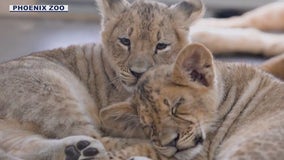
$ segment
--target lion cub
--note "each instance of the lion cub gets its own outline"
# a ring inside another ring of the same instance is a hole
[[[185,47],[179,54],[174,64],[159,66],[152,69],[145,73],[139,81],[133,97],[130,101],[114,105],[104,109],[100,112],[104,122],[117,127],[126,127],[129,131],[135,123],[140,125],[151,140],[154,147],[163,155],[183,160],[196,159],[216,159],[220,160],[225,159],[283,159],[284,155],[284,145],[283,141],[284,135],[284,83],[257,69],[243,64],[233,64],[217,62],[213,60],[211,52],[201,44],[193,44]],[[108,111],[114,109],[118,121],[109,123],[114,116],[110,119],[108,115]]]
[[[104,136],[135,137],[144,137],[143,133],[134,135],[130,133],[124,135],[118,130],[102,125],[98,116],[100,109],[112,104],[126,100],[132,94],[132,90],[143,73],[153,66],[172,63],[183,46],[189,42],[188,38],[189,28],[192,23],[201,16],[204,10],[203,3],[199,0],[183,0],[171,6],[153,1],[138,0],[131,3],[126,0],[96,0],[102,16],[101,36],[102,42],[98,44],[76,45],[62,48],[39,52],[0,64],[0,157],[14,157],[29,160],[62,160],[103,159],[114,158],[115,156],[109,157],[106,152],[113,148],[115,149],[130,145],[128,139],[122,142],[116,139],[108,139]],[[117,159],[125,159],[129,158],[118,155]],[[139,154],[133,153],[133,148],[131,152],[134,156]]]

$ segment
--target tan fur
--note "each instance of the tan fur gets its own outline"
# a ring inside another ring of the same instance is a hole
[[[203,19],[197,23],[197,25],[204,26],[208,26],[236,28],[254,28],[259,29],[265,31],[283,31],[284,29],[284,23],[283,19],[284,13],[284,3],[283,1],[279,1],[277,2],[273,2],[255,9],[247,12],[240,16],[237,16],[229,18],[219,19],[213,18]],[[266,23],[268,19],[270,23]]]
[[[155,2],[139,0],[131,4],[125,0],[96,0],[102,14],[102,44],[93,44],[72,46],[36,53],[0,64],[0,146],[1,150],[0,154],[7,157],[12,156],[30,160],[38,160],[45,159],[54,160],[65,159],[80,160],[86,158],[106,159],[110,158],[125,159],[138,154],[139,149],[130,148],[130,153],[126,147],[141,140],[121,139],[108,138],[103,136],[145,137],[142,131],[138,134],[131,134],[124,135],[124,130],[117,130],[101,123],[98,117],[99,110],[107,106],[127,99],[130,95],[140,76],[151,67],[162,64],[168,64],[173,62],[177,54],[188,41],[187,37],[191,23],[203,14],[203,4],[198,0],[187,0],[171,6]],[[113,149],[125,148],[125,150],[107,154],[106,150],[115,150]],[[85,151],[91,152],[89,156],[83,156]]]
[[[283,141],[284,133],[284,83],[256,68],[243,64],[230,64],[213,61],[212,55],[210,51],[202,45],[198,44],[191,44],[186,47],[180,52],[176,61],[173,65],[164,65],[153,68],[143,75],[139,81],[133,97],[129,101],[114,105],[104,109],[100,112],[102,117],[107,117],[108,111],[115,107],[120,113],[120,118],[131,119],[133,123],[138,123],[144,128],[145,132],[151,140],[154,146],[162,155],[182,160],[198,159],[199,160],[211,160],[215,159],[222,160],[248,159],[279,160],[283,159],[284,155],[283,151],[284,147]],[[113,125],[117,124],[114,120]]]
[[[196,26],[192,27],[191,32],[192,42],[198,42],[202,43],[208,47],[215,55],[221,54],[225,55],[229,55],[233,53],[238,53],[256,55],[263,55],[269,57],[275,56],[284,53],[284,48],[282,44],[284,40],[284,35],[282,34],[263,32],[258,30],[254,28],[226,28],[202,26]]]
[[[131,4],[124,0],[96,0],[102,14],[102,44],[91,44],[79,46],[73,46],[36,53],[7,62],[0,65],[0,119],[0,146],[1,150],[0,156],[11,159],[15,157],[32,160],[37,159],[64,159],[73,154],[63,153],[72,150],[80,157],[72,159],[82,159],[87,157],[82,155],[84,151],[97,149],[98,153],[89,156],[98,159],[106,159],[110,158],[123,159],[136,155],[147,156],[156,159],[166,159],[161,155],[157,154],[150,144],[141,140],[108,138],[103,136],[144,137],[140,124],[136,124],[129,121],[128,125],[135,128],[135,132],[125,133],[125,128],[120,128],[123,124],[115,128],[107,123],[101,123],[98,117],[99,110],[108,106],[127,99],[130,95],[140,76],[151,67],[162,64],[169,64],[173,62],[177,54],[188,41],[189,26],[203,14],[203,6],[199,0],[187,0],[169,7],[160,3],[144,1],[138,1]],[[86,141],[91,144],[80,150],[77,145]],[[164,49],[157,49],[159,44],[168,44]],[[129,47],[122,43],[126,40],[130,40]],[[106,153],[105,149],[109,151],[122,148],[124,149]],[[116,112],[112,112],[112,118],[117,118]],[[142,143],[131,147],[130,145],[138,142]],[[125,119],[116,119],[118,122]]]
[[[283,18],[284,14],[284,3],[280,1],[263,6],[250,11],[240,16],[233,17],[220,19],[216,18],[206,18],[202,19],[197,23],[193,26],[191,34],[194,41],[200,42],[204,44],[215,54],[219,53],[223,53],[227,54],[233,52],[240,52],[256,54],[263,54],[267,56],[272,56],[284,53],[284,48],[282,44],[284,40],[284,37],[282,33],[280,33],[284,31],[284,22]],[[276,32],[276,34],[266,32]]]
[[[284,69],[284,53],[282,54],[277,56],[270,59],[266,61],[260,66],[262,70],[266,71],[266,72],[270,73],[283,81],[284,79],[284,73],[283,75]]]
[[[283,32],[284,30],[284,2],[280,1],[271,3],[247,12],[242,15],[229,18],[204,18],[197,22],[191,29],[191,36],[193,41],[203,43],[207,47],[215,54],[229,54],[239,52],[247,54],[262,55],[270,57],[279,55],[284,53],[284,44],[283,46],[284,38]],[[264,70],[280,78],[284,76],[283,63],[278,63],[284,60],[280,55],[278,58],[281,60],[275,60],[270,61],[264,65]]]

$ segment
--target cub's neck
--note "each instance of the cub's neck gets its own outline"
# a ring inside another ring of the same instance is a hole
[[[255,69],[250,66],[243,64],[231,63],[227,63],[216,61],[215,64],[216,68],[217,86],[217,90],[219,105],[218,109],[220,118],[224,118],[233,108],[237,107],[241,109],[244,107],[249,99],[248,97],[253,96],[257,91],[258,87],[257,87],[264,78],[263,75],[261,76],[259,71]],[[236,103],[241,100],[245,104],[238,104]]]
[[[238,130],[242,128],[243,125],[257,121],[259,117],[270,116],[277,110],[283,112],[284,110],[283,103],[284,83],[257,69],[251,66],[243,64],[221,63],[223,62],[215,62],[216,70],[217,82],[215,89],[215,91],[218,96],[219,105],[218,106],[219,122],[216,126],[216,130],[211,134],[209,134],[209,159],[214,159],[218,148],[221,144]]]
[[[218,95],[219,107],[218,106],[219,117],[223,119],[231,112],[237,110],[242,111],[248,107],[252,107],[253,106],[249,103],[256,100],[260,102],[262,101],[264,96],[274,96],[265,94],[270,89],[268,88],[274,87],[278,85],[284,84],[271,76],[256,68],[246,64],[231,63],[227,63],[215,61],[216,70],[217,81],[216,94]]]

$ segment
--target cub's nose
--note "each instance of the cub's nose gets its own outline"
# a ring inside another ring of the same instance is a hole
[[[146,69],[145,71],[143,70],[138,70],[130,69],[131,74],[138,79],[143,75],[144,72],[145,74]]]
[[[197,135],[194,139],[194,143],[196,147],[198,144],[203,144],[204,139],[203,138],[201,135]]]
[[[141,55],[139,56],[134,58],[133,56],[131,61],[129,61],[128,67],[130,72],[135,78],[139,79],[147,70],[153,66],[153,65],[150,60],[149,60]]]

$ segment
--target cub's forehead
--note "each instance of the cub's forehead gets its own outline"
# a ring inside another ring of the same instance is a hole
[[[120,26],[124,26],[119,29],[119,35],[122,31],[124,35],[131,36],[135,39],[135,37],[139,39],[150,40],[150,42],[154,41],[155,42],[161,38],[168,40],[174,38],[171,36],[176,34],[173,29],[173,26],[168,24],[173,24],[173,19],[170,11],[168,6],[161,4],[157,2],[139,1],[135,1],[120,17],[118,24]]]
[[[161,65],[152,68],[145,73],[140,79],[138,83],[138,86],[146,88],[145,87],[157,88],[161,86],[159,85],[164,85],[172,82],[171,79],[171,71],[172,65]]]
[[[134,101],[141,101],[138,103],[143,103],[149,101],[153,103],[159,99],[162,100],[160,99],[168,98],[173,100],[182,97],[187,97],[188,100],[193,98],[197,96],[198,97],[200,93],[192,88],[188,86],[178,85],[174,80],[172,77],[173,72],[173,65],[161,65],[154,67],[149,70],[143,75],[142,76],[138,82],[135,90],[135,94],[136,100]]]
[[[166,4],[154,1],[150,0],[152,1],[144,0],[136,0],[138,1],[134,1],[130,7],[133,11],[137,11],[139,12],[144,11],[151,12],[154,13],[152,12],[157,12],[166,11],[164,10],[170,7],[166,5]]]
[[[160,3],[152,1],[147,1],[139,0],[141,1],[136,1],[132,4],[127,12],[130,15],[134,18],[136,18],[132,20],[143,20],[145,24],[147,22],[151,22],[154,20],[164,20],[168,18],[170,18],[170,12],[167,5]]]
[[[139,96],[138,98],[143,101],[143,100],[150,101],[155,99],[155,96],[160,95],[161,91],[161,90],[165,89],[166,86],[172,86],[171,76],[171,72],[170,66],[166,65],[160,65],[162,66],[155,67],[146,72],[140,79],[138,83],[135,91],[136,95],[140,95]]]

